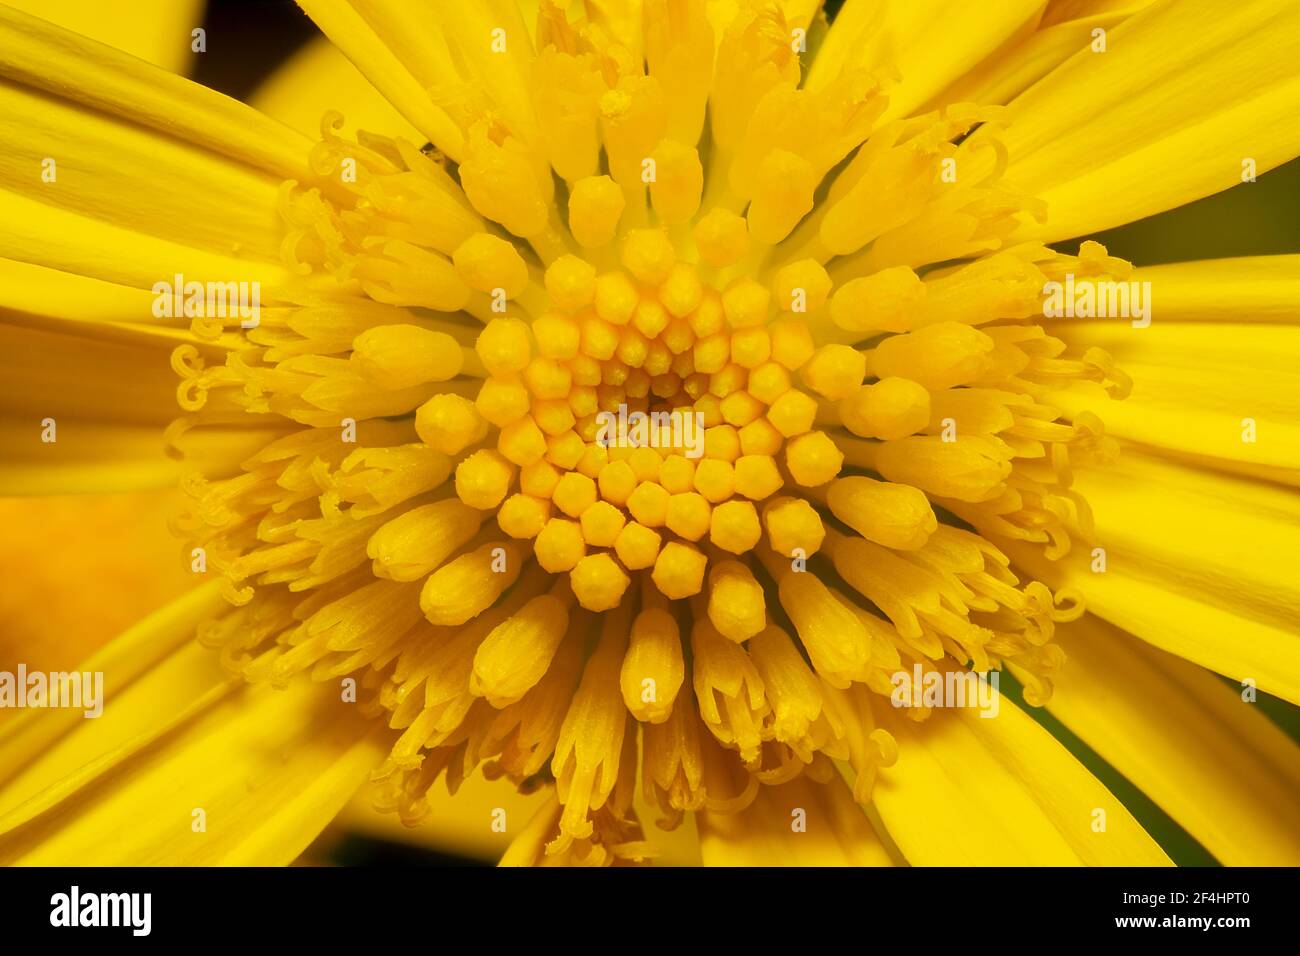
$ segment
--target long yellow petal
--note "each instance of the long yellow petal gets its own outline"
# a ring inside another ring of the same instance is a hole
[[[1011,155],[1006,179],[1047,202],[1049,216],[1044,224],[1027,223],[1019,236],[1054,241],[1093,232],[1139,219],[1242,183],[1244,162],[1251,159],[1260,174],[1300,154],[1300,128],[1294,121],[1294,107],[1300,95],[1300,5],[1272,0],[1249,0],[1228,4],[1213,0],[1156,3],[1125,21],[1107,35],[1105,53],[1082,50],[1009,104],[1008,129],[997,133]],[[985,159],[974,148],[990,133],[981,131],[967,141],[969,175],[979,176]]]
[[[1057,639],[1068,655],[1066,664],[1054,678],[1055,690],[1047,708],[1100,755],[1153,800],[1225,865],[1296,865],[1300,860],[1300,748],[1253,705],[1204,670],[1139,642],[1090,614],[1063,629]]]
[[[1168,858],[1121,803],[1045,730],[1008,699],[1000,696],[997,716],[985,718],[973,707],[936,711],[920,725],[887,705],[876,708],[882,722],[897,738],[900,752],[894,766],[881,771],[872,797],[889,832],[910,863],[917,865],[1168,865]],[[1094,831],[1098,810],[1104,811],[1105,832]]]
[[[58,4],[43,0],[7,0],[8,5],[152,63],[167,71],[184,75],[193,61],[191,31],[203,23],[204,0],[59,0]]]
[[[1074,488],[1089,501],[1096,524],[1096,546],[1104,549],[1104,569],[1088,545],[1079,544],[1062,561],[1048,562],[1033,548],[1010,542],[999,543],[1014,562],[1054,588],[1069,586],[1080,589],[1090,610],[1155,646],[1237,680],[1253,679],[1261,690],[1300,704],[1300,585],[1292,572],[1294,556],[1300,548],[1300,499],[1282,487],[1183,466],[1126,449],[1116,464],[1078,470]]]

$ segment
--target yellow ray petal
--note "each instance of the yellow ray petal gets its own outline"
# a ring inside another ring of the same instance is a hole
[[[890,89],[888,107],[881,121],[909,115],[952,82],[973,69],[1011,37],[1032,31],[1043,6],[1042,0],[1008,0],[994,4],[952,4],[939,0],[898,0],[892,3],[875,0],[847,0],[836,16],[807,76],[806,87],[817,90],[834,80],[843,70],[855,67],[878,68],[897,66],[902,82]]]
[[[7,0],[8,5],[152,63],[170,72],[184,75],[193,61],[191,30],[203,23],[204,0],[65,0],[52,4],[45,0]]]
[[[457,161],[462,157],[464,144],[464,135],[445,111],[431,101],[425,88],[388,46],[373,27],[344,0],[298,0],[299,4],[329,39],[411,124],[448,156]]]
[[[195,585],[196,577],[180,562],[181,544],[168,530],[167,520],[181,509],[180,492],[136,493],[0,499],[0,568],[7,569],[0,576],[0,662],[25,661],[31,669],[64,670],[78,664],[106,641],[150,611]],[[112,548],[113,560],[104,561],[105,548]]]
[[[975,707],[936,710],[928,720],[918,724],[887,705],[876,708],[882,723],[898,739],[899,753],[895,766],[882,770],[872,797],[888,830],[909,862],[915,865],[1168,865],[1168,858],[1126,809],[1052,736],[1008,699],[1000,696],[997,715],[985,719]],[[1104,810],[1105,832],[1093,831],[1096,810]]]
[[[338,110],[346,118],[348,127],[405,138],[419,146],[424,136],[409,123],[332,43],[322,37],[309,42],[282,65],[255,92],[250,102],[258,110],[310,137],[318,137],[322,114],[328,110]]]
[[[1048,218],[1044,224],[1027,223],[1021,235],[1051,241],[1101,230],[1172,208],[1241,183],[1244,159],[1252,159],[1259,174],[1300,154],[1300,128],[1294,122],[1294,104],[1300,96],[1300,5],[1270,0],[1250,0],[1226,5],[1215,0],[1156,4],[1136,14],[1108,33],[1105,53],[1082,50],[1009,104],[1009,129],[997,133],[1010,154],[1007,179],[1048,203]],[[988,135],[977,133],[967,141],[969,174],[978,176],[985,159],[973,150]]]
[[[1047,708],[1100,755],[1152,799],[1225,865],[1296,865],[1300,858],[1300,748],[1265,716],[1206,671],[1138,642],[1090,614],[1076,623],[1064,626],[1057,639],[1067,654],[1067,662],[1054,679],[1055,690]]]
[[[761,786],[753,805],[737,814],[719,814],[702,811],[698,816],[703,863],[707,866],[889,866],[893,864],[860,806],[854,801],[849,787],[837,773],[824,785],[802,776],[778,786]]]
[[[240,102],[162,70],[132,56],[0,4],[0,77],[121,117],[286,178],[307,178],[307,155],[312,142]]]
[[[1067,59],[1090,44],[1095,29],[1110,30],[1154,0],[1089,0],[1084,3],[1049,3],[1036,30],[1028,35],[1016,34],[976,67],[932,99],[924,109],[935,109],[949,103],[970,102],[985,104],[1002,104],[1008,102]]]
[[[1079,470],[1073,487],[1090,502],[1096,524],[1096,546],[1105,548],[1105,572],[1090,570],[1100,566],[1087,545],[1076,546],[1066,558],[1054,563],[1042,559],[1036,548],[1006,542],[1001,545],[1014,562],[1053,587],[1071,586],[1081,590],[1091,611],[1160,648],[1237,680],[1253,678],[1261,690],[1300,704],[1300,585],[1292,572],[1294,556],[1300,548],[1300,499],[1284,488],[1162,461],[1127,448],[1116,464]]]
[[[287,689],[234,684],[222,673],[211,652],[188,641],[118,693],[112,673],[106,673],[104,717],[83,721],[60,737],[0,792],[0,806],[11,808],[0,819],[0,861],[26,865],[198,865],[281,865],[292,861],[331,820],[386,752],[383,726],[363,717],[354,704],[342,702],[335,686],[296,682]],[[8,744],[0,745],[0,759],[8,759]],[[13,796],[35,794],[14,806]],[[167,643],[176,635],[153,634]]]

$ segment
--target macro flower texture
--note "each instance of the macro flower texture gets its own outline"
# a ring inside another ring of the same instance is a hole
[[[314,861],[333,835],[363,832],[504,865],[1295,865],[1300,862],[1300,495],[1300,194],[1285,197],[1290,229],[1267,254],[1118,257],[1096,235],[1229,191],[1247,196],[1300,154],[1300,4],[1286,0],[843,0],[297,0],[319,34],[242,102],[184,77],[209,50],[201,3],[144,0],[123,18],[88,2],[0,3],[0,368],[0,507],[7,541],[0,553],[0,861],[9,864],[283,864]]]

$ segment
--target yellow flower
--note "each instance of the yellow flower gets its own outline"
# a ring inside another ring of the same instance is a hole
[[[1219,191],[1298,155],[1300,10],[1288,3],[844,3],[832,19],[816,0],[486,0],[464,3],[299,1],[339,51],[313,47],[260,96],[268,111],[296,125],[315,94],[329,97],[311,140],[269,116],[36,17],[0,6],[3,256],[5,493],[159,489],[179,481],[183,565],[206,581],[94,652],[81,669],[107,675],[104,717],[30,709],[0,739],[0,861],[34,863],[290,863],[370,777],[381,810],[507,864],[712,863],[1167,864],[1154,815],[1107,789],[1124,777],[1222,863],[1294,863],[1300,855],[1297,746],[1253,705],[1255,691],[1300,703],[1299,590],[1288,569],[1300,526],[1295,255],[1134,268],[1085,236]],[[463,788],[458,817],[438,793]],[[35,648],[3,644],[6,664]]]

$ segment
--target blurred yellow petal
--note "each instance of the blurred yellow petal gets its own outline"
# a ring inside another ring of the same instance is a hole
[[[193,62],[191,30],[203,24],[204,0],[59,0],[55,3],[45,0],[6,0],[8,5],[147,61],[171,72],[184,75]]]
[[[1300,96],[1300,5],[1272,0],[1246,0],[1227,5],[1215,0],[1185,0],[1155,4],[1136,14],[1107,34],[1105,53],[1082,50],[1009,104],[1008,127],[995,133],[1009,151],[1008,181],[1047,202],[1048,216],[1044,224],[1027,223],[1019,237],[1059,240],[1130,222],[1240,184],[1247,158],[1261,174],[1300,153],[1300,127],[1294,121],[1295,104]],[[979,177],[983,162],[977,150],[970,155],[971,175]],[[966,144],[974,149],[991,131],[975,133]]]
[[[932,99],[925,108],[930,109],[957,102],[971,102],[985,104],[1005,104],[1077,52],[1088,47],[1096,29],[1110,30],[1139,10],[1150,4],[1154,0],[1088,0],[1083,3],[1049,3],[1036,30],[1026,36],[1016,35],[976,67]]]
[[[701,811],[698,818],[703,861],[706,866],[889,866],[893,864],[862,809],[854,800],[849,787],[837,773],[824,785],[801,776],[785,784],[759,787],[754,803],[736,815]]]
[[[937,711],[920,724],[885,704],[876,708],[882,723],[896,737],[899,746],[896,765],[881,770],[872,798],[891,836],[912,865],[1169,865],[1166,855],[1118,800],[1045,730],[1001,694],[996,715],[986,718],[971,706]],[[1105,832],[1093,830],[1096,810],[1104,811]]]
[[[910,115],[945,87],[975,67],[1013,36],[1033,30],[1043,6],[1042,0],[1007,0],[994,4],[952,4],[944,0],[847,0],[836,16],[808,74],[805,86],[811,89],[823,88],[847,69],[858,67],[873,69],[896,67],[902,80],[889,90],[889,105],[881,121]]]
[[[0,791],[0,862],[22,865],[285,865],[301,853],[338,812],[385,753],[387,732],[341,698],[337,685],[296,681],[282,691],[267,685],[243,686],[221,672],[214,655],[188,638],[123,689],[112,671],[106,671],[104,715],[98,719],[79,719]],[[192,630],[193,621],[180,614],[142,642],[163,648]],[[11,745],[0,743],[0,760],[10,761]],[[36,719],[62,717],[66,712],[44,711]]]
[[[312,138],[318,137],[322,115],[328,110],[338,110],[348,122],[344,129],[361,129],[394,137],[399,136],[420,145],[424,138],[330,41],[318,38],[307,43],[274,72],[256,91],[250,102],[257,110]]]
[[[19,85],[42,90],[73,103],[121,117],[168,136],[187,141],[284,178],[305,178],[311,142],[288,128],[233,99],[162,70],[132,56],[0,4],[0,75]]]
[[[1055,690],[1047,708],[1102,757],[1151,798],[1222,863],[1229,866],[1296,865],[1300,860],[1300,747],[1251,704],[1206,671],[1140,643],[1090,614],[1076,623],[1064,626],[1057,639],[1067,654],[1067,663],[1054,678]]]
[[[182,505],[179,491],[0,499],[0,570],[0,619],[6,623],[0,634],[0,662],[25,661],[31,669],[64,670],[78,664],[103,643],[157,607],[196,584],[196,576],[181,562],[181,546],[166,524]],[[112,561],[104,560],[104,548],[112,546]]]
[[[1013,561],[1054,588],[1070,586],[1082,591],[1089,610],[1159,648],[1237,680],[1254,679],[1261,690],[1300,704],[1300,584],[1293,571],[1295,554],[1300,550],[1300,501],[1292,491],[1274,485],[1183,466],[1127,448],[1115,464],[1078,470],[1073,487],[1090,502],[1096,524],[1096,545],[1105,549],[1105,572],[1093,572],[1096,562],[1087,545],[1076,546],[1066,558],[1050,563],[1037,548],[1010,542],[1000,544]]]

